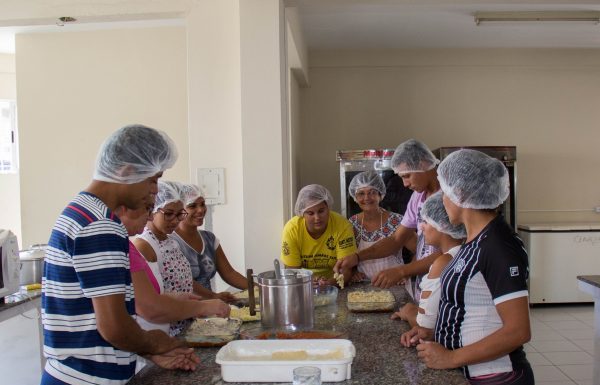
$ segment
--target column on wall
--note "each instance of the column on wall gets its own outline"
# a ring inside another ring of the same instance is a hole
[[[259,272],[269,269],[274,258],[278,257],[280,235],[284,220],[284,145],[281,133],[287,125],[285,98],[285,70],[283,7],[281,0],[213,0],[197,2],[187,18],[189,139],[191,180],[196,181],[197,168],[221,167],[225,169],[225,203],[214,207],[212,214],[212,227],[234,268],[242,272],[247,267]],[[221,281],[217,281],[218,290],[227,286]]]

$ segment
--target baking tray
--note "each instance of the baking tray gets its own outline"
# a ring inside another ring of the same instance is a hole
[[[239,337],[239,331],[242,321],[234,318],[227,319],[215,318],[210,318],[206,319],[198,319],[198,321],[210,323],[213,322],[221,322],[225,321],[228,329],[222,333],[204,333],[202,328],[194,328],[192,324],[189,326],[178,336],[186,341],[187,346],[196,348],[199,347],[218,347],[223,346]]]
[[[394,295],[390,290],[371,288],[372,289],[360,290],[356,290],[348,292],[347,303],[347,307],[349,311],[357,313],[384,312],[393,312],[396,304],[396,299]],[[382,301],[367,300],[367,299],[359,301],[351,301],[351,297],[356,295],[359,296],[365,296],[370,294],[374,294],[380,296],[385,296],[390,299]]]
[[[315,366],[321,369],[321,382],[340,382],[351,378],[351,365],[356,353],[355,348],[351,341],[343,339],[325,339],[323,340],[242,340],[232,341],[220,349],[216,356],[216,363],[221,364],[221,372],[223,380],[227,382],[293,382],[293,369],[300,366]]]

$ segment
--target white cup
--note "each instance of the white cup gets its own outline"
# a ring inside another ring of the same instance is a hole
[[[321,371],[318,367],[306,366],[301,367],[293,369],[293,385],[321,385]]]

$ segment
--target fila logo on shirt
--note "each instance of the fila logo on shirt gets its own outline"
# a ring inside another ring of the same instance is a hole
[[[513,277],[519,276],[519,271],[518,266],[514,266],[509,268],[510,272],[510,276]]]
[[[458,260],[454,268],[455,273],[461,273],[465,266],[465,261],[461,259],[459,260]]]

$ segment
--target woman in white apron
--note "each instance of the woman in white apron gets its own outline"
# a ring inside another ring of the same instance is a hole
[[[369,247],[381,239],[391,236],[400,225],[402,218],[401,214],[388,211],[379,206],[385,195],[386,190],[384,181],[376,171],[365,171],[354,176],[349,185],[349,193],[362,210],[359,214],[354,215],[349,219],[352,224],[359,251]],[[361,261],[357,267],[358,272],[353,276],[353,280],[372,279],[379,271],[387,269],[403,264],[401,249],[398,252],[383,258]]]

